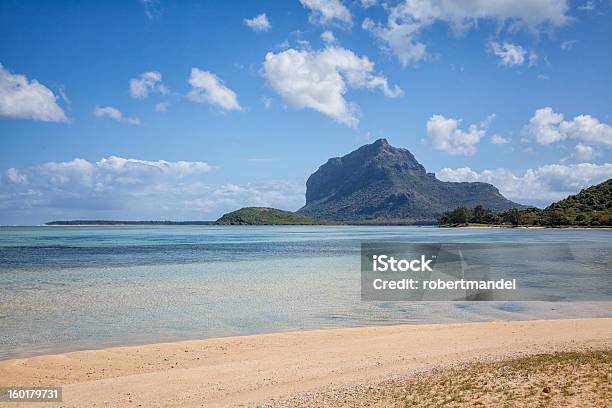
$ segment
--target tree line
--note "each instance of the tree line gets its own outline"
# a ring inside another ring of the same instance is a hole
[[[442,214],[438,221],[444,225],[455,225],[474,224],[526,226],[612,226],[612,178],[602,183],[588,188],[575,195],[570,196],[543,209],[533,207],[522,209],[515,208],[504,212],[496,213],[480,205],[473,208],[460,207]]]

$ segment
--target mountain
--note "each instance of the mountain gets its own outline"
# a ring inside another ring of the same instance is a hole
[[[576,194],[554,203],[542,210],[534,207],[521,210],[514,209],[497,214],[483,207],[469,208],[458,208],[443,214],[440,218],[441,224],[449,226],[461,226],[469,224],[477,224],[541,226],[580,226],[603,227],[612,226],[612,178],[604,182],[585,189]]]
[[[580,191],[578,194],[570,196],[549,206],[542,211],[542,218],[556,225],[611,225],[612,213],[612,178],[608,180]]]
[[[310,225],[333,224],[332,222],[302,215],[287,211],[264,207],[247,207],[225,214],[214,223],[218,225]]]
[[[365,145],[342,157],[331,158],[314,173],[307,180],[306,205],[297,212],[304,215],[353,223],[435,223],[438,216],[447,211],[459,207],[472,207],[480,205],[498,212],[522,206],[504,198],[495,187],[487,183],[445,182],[438,180],[433,173],[427,173],[425,169],[408,150],[391,146],[386,139],[380,139],[371,144]]]

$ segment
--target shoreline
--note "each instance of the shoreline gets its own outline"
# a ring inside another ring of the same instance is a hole
[[[608,230],[612,229],[612,227],[608,226],[574,226],[570,225],[566,226],[552,226],[530,225],[520,225],[512,226],[514,225],[493,224],[489,225],[483,224],[467,224],[463,225],[438,225],[439,228],[462,228],[485,229],[573,229],[596,230]]]
[[[285,227],[289,226],[302,227],[336,227],[340,226],[357,227],[404,227],[447,228],[498,229],[558,229],[556,230],[569,229],[600,230],[611,230],[612,226],[593,226],[569,225],[563,226],[519,225],[515,226],[511,225],[495,224],[488,225],[484,224],[447,225],[439,224],[415,224],[389,223],[391,224],[361,223],[313,224],[216,224],[212,223],[208,224],[204,223],[196,224],[181,223],[171,224],[163,224],[158,224],[56,224],[50,225],[44,224],[22,225],[0,225],[0,228],[41,227],[73,227],[77,228],[90,227],[179,227],[184,226],[191,227],[195,226],[218,227]]]
[[[481,361],[493,361],[526,355],[612,346],[612,317],[585,319],[514,321],[498,321],[469,323],[380,326],[289,332],[107,348],[0,361],[0,386],[64,386],[64,407],[88,405],[135,406],[228,406],[244,404],[265,404],[272,400],[299,398],[303,395],[374,384],[394,378],[407,378],[436,368]]]

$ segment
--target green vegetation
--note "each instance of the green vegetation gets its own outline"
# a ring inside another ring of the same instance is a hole
[[[393,380],[380,387],[372,387],[360,401],[362,406],[411,407],[433,406],[438,407],[532,407],[608,406],[612,396],[612,388],[610,380],[610,365],[612,361],[610,350],[595,350],[580,352],[562,352],[522,357],[505,361],[476,363],[461,367],[436,369],[430,373],[403,381]]]
[[[459,207],[442,215],[438,220],[444,225],[468,225],[473,224],[496,225],[529,226],[588,226],[593,227],[612,226],[612,178],[602,183],[583,190],[577,194],[555,203],[542,210],[537,208],[513,209],[503,212],[497,213],[479,206],[472,208]]]
[[[334,224],[333,222],[316,218],[306,216],[287,211],[264,207],[247,207],[225,214],[214,223],[220,225],[321,225]]]

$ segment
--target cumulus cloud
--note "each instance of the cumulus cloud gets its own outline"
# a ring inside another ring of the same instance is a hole
[[[574,148],[572,155],[575,158],[582,161],[591,159],[597,156],[598,152],[591,146],[585,145],[579,142]]]
[[[149,71],[141,74],[139,78],[132,78],[129,83],[131,97],[138,99],[146,98],[150,92],[158,92],[164,95],[168,93],[167,87],[161,83],[162,77],[161,73],[154,71]]]
[[[508,42],[504,42],[503,44],[493,41],[489,45],[491,50],[496,56],[500,58],[499,65],[510,67],[511,66],[522,65],[525,61],[525,57],[527,53],[525,49],[519,45],[516,45]],[[530,60],[534,58],[536,57],[530,57]]]
[[[362,28],[371,33],[380,40],[383,45],[384,50],[393,54],[404,67],[410,64],[424,59],[427,53],[425,45],[417,40],[418,34],[422,26],[417,22],[403,22],[397,18],[393,9],[388,19],[387,26],[376,23],[368,18],[363,21]]]
[[[0,174],[0,224],[23,222],[42,222],[54,219],[104,218],[111,219],[144,219],[201,220],[214,219],[223,213],[245,206],[270,206],[295,210],[304,204],[304,180],[275,180],[266,182],[237,184],[227,183],[218,184],[207,181],[214,167],[203,161],[188,161],[142,160],[112,156],[94,162],[78,158],[64,162],[50,162],[31,167],[7,169]]]
[[[326,115],[338,122],[350,126],[356,126],[359,122],[356,116],[356,106],[345,99],[345,95],[350,88],[380,89],[388,97],[402,96],[403,92],[397,85],[390,87],[386,78],[374,73],[374,64],[367,56],[359,57],[350,50],[335,46],[329,46],[322,50],[300,50],[290,49],[277,53],[270,52],[266,55],[264,63],[264,74],[270,86],[291,106],[297,109],[309,108]]]
[[[128,117],[124,116],[122,112],[116,108],[109,106],[104,107],[96,106],[94,112],[95,116],[100,117],[107,117],[117,121],[123,123],[131,125],[140,125],[140,119],[136,117]]]
[[[262,13],[250,19],[243,19],[244,24],[252,29],[257,32],[264,32],[270,30],[271,26],[267,17],[266,13]]]
[[[346,25],[352,25],[352,17],[350,12],[340,0],[300,0],[300,3],[305,7],[311,10],[309,17],[309,21],[313,23],[325,25],[335,22]]]
[[[538,144],[548,144],[562,140],[563,138],[559,130],[559,125],[563,120],[563,115],[554,112],[551,107],[547,107],[536,110],[536,111],[531,119],[528,128],[529,133]]]
[[[192,88],[188,94],[188,98],[195,102],[204,102],[225,110],[236,110],[241,111],[242,109],[238,101],[236,93],[229,88],[214,74],[208,71],[192,68],[190,77],[188,81]]]
[[[447,118],[442,115],[433,115],[428,121],[426,125],[428,137],[430,138],[432,145],[435,149],[444,151],[452,155],[473,155],[476,151],[476,146],[485,135],[488,125],[495,115],[491,115],[487,120],[479,124],[471,124],[465,131],[459,128],[463,120],[459,119]]]
[[[334,35],[333,32],[329,31],[325,31],[321,34],[321,38],[326,45],[332,45],[338,42]]]
[[[18,184],[25,185],[29,182],[28,181],[27,175],[21,173],[15,168],[10,168],[6,171],[5,175],[9,182],[13,184],[20,185]]]
[[[612,126],[608,124],[602,123],[596,118],[590,115],[579,115],[570,120],[564,120],[564,115],[560,113],[555,113],[551,107],[547,107],[536,110],[527,127],[527,131],[536,142],[544,145],[568,139],[578,140],[587,143],[593,143],[612,146]]]
[[[30,80],[24,75],[12,74],[0,64],[0,116],[19,119],[28,119],[51,122],[69,122],[63,110],[57,103],[57,96],[48,88],[36,80]]]
[[[498,145],[507,144],[511,142],[511,140],[510,139],[498,134],[494,134],[491,138],[491,143]]]
[[[568,19],[566,12],[568,8],[566,0],[466,0],[462,1],[450,0],[405,0],[399,4],[390,8],[386,23],[377,23],[369,19],[364,20],[362,27],[380,40],[386,50],[395,55],[403,66],[422,60],[427,56],[426,46],[420,39],[420,35],[423,30],[438,21],[448,23],[454,32],[461,32],[476,26],[479,20],[493,20],[503,24],[509,22],[514,28],[524,26],[534,30],[543,25],[558,26],[564,24]]]
[[[483,182],[490,183],[497,187],[504,196],[514,201],[526,204],[545,206],[566,197],[592,185],[600,183],[612,177],[612,164],[608,163],[600,165],[589,163],[581,163],[572,165],[554,164],[541,166],[535,169],[528,169],[522,174],[516,174],[508,169],[502,168],[477,172],[468,167],[452,169],[446,167],[436,174],[438,178],[445,181],[465,182]]]

